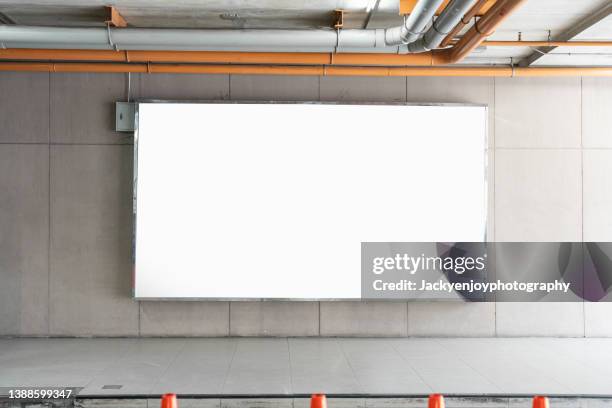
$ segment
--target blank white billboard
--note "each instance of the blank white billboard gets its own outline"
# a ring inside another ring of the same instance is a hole
[[[211,103],[139,103],[135,149],[135,294],[136,298],[215,299],[357,299],[361,296],[360,251],[361,242],[484,241],[486,218],[486,106],[420,106],[396,105]]]

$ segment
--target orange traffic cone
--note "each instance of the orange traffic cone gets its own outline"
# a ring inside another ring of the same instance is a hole
[[[543,396],[534,396],[533,401],[533,405],[532,403],[533,408],[549,408],[549,401],[547,397]]]
[[[433,394],[429,396],[428,404],[428,408],[445,408],[445,403],[443,395],[439,394]]]
[[[327,408],[327,403],[325,394],[312,394],[310,408]]]
[[[161,408],[178,408],[176,394],[170,393],[162,395],[161,402]]]

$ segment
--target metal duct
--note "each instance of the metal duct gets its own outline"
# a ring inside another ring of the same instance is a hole
[[[130,28],[85,28],[45,27],[6,25],[0,26],[0,48],[92,49],[151,50],[198,50],[239,51],[295,51],[318,52],[368,52],[377,51],[403,53],[408,51],[404,45],[416,39],[431,19],[443,0],[420,0],[402,26],[385,29],[362,30],[358,29],[335,30],[331,29],[299,30],[242,29],[238,30],[216,29],[152,29]]]
[[[432,19],[444,0],[419,0],[410,14],[405,20],[404,25],[397,27],[389,28],[385,30],[385,42],[389,45],[409,44],[417,39],[422,33],[427,25]]]
[[[449,34],[462,19],[465,14],[469,11],[475,0],[452,0],[435,21],[427,32],[418,40],[408,45],[409,52],[413,53],[424,52],[438,48],[447,35]]]
[[[306,30],[268,30],[264,29],[250,30],[204,29],[151,29],[129,28],[83,28],[61,27],[11,26],[0,26],[0,41],[6,48],[26,48],[23,46],[36,44],[36,48],[53,48],[68,49],[72,48],[105,49],[148,49],[159,50],[182,49],[202,50],[217,49],[238,49],[246,51],[257,49],[317,49],[332,51],[339,47],[348,48],[362,48],[369,49],[386,46],[384,39],[384,29],[370,30],[344,30],[338,31],[330,29]]]

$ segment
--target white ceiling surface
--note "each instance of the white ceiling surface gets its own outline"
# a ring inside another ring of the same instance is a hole
[[[103,5],[114,4],[132,26],[137,27],[233,28],[309,28],[330,27],[332,16],[331,10],[342,9],[347,11],[345,19],[347,28],[362,28],[367,16],[366,9],[374,4],[374,0],[111,0],[0,0],[0,12],[21,25],[103,26]],[[524,40],[546,40],[550,33],[552,38],[612,1],[608,0],[529,0],[520,9],[508,18],[490,39],[497,40],[516,40],[520,31]],[[562,46],[536,61],[534,65],[612,65],[612,47],[567,48]],[[531,54],[534,50],[524,47],[481,47],[463,62],[469,64],[507,64]],[[400,24],[401,18],[398,14],[399,0],[381,0],[378,9],[370,21],[369,28],[380,28]],[[586,40],[612,40],[612,17],[608,17],[574,39]]]

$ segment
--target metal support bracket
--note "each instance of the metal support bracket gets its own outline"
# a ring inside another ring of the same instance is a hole
[[[337,10],[334,10],[334,25],[333,25],[335,29],[342,29],[344,25],[344,10],[339,9],[335,9]]]

